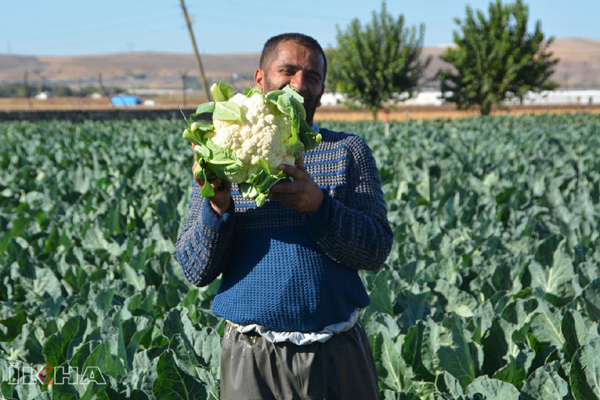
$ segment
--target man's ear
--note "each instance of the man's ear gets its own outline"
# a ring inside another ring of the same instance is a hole
[[[261,90],[264,94],[264,76],[265,74],[263,70],[259,69],[258,68],[255,72],[254,79],[255,86],[258,85],[260,86]]]
[[[321,105],[321,98],[324,93],[325,89],[325,84],[323,84],[321,92],[319,96],[319,100],[316,107],[320,107]]]

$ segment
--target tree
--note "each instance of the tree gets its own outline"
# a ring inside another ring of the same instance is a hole
[[[416,27],[404,28],[404,16],[400,14],[396,20],[387,12],[386,2],[382,2],[381,13],[373,12],[372,21],[363,28],[359,20],[354,18],[343,33],[337,25],[337,48],[328,50],[328,59],[331,66],[328,70],[328,85],[337,92],[346,94],[349,100],[371,110],[375,120],[379,111],[385,107],[386,102],[394,103],[412,97],[432,58],[421,60],[425,26],[420,24],[418,36]]]
[[[489,5],[489,19],[478,9],[475,16],[470,6],[466,7],[467,18],[463,21],[454,19],[462,32],[454,32],[455,48],[448,48],[440,58],[454,67],[440,72],[441,90],[446,101],[455,102],[459,109],[466,109],[476,105],[480,108],[481,115],[489,115],[494,105],[498,105],[505,99],[520,98],[530,91],[554,90],[559,85],[549,80],[558,61],[548,49],[554,38],[545,39],[541,29],[541,21],[537,21],[534,33],[527,33],[527,26],[529,15],[528,7],[521,0],[505,5],[499,0]]]

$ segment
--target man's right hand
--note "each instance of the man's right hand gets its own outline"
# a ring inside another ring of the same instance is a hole
[[[214,211],[218,213],[219,215],[223,215],[229,207],[231,199],[231,183],[217,178],[210,178],[209,181],[215,192],[214,196],[208,198],[211,205]],[[195,178],[196,183],[197,182],[201,189],[204,184],[204,178]],[[194,152],[194,164],[192,170],[192,174],[197,163],[195,152]],[[192,143],[192,149],[194,148],[195,144]]]

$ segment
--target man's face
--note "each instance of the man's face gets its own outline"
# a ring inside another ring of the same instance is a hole
[[[324,79],[324,60],[318,51],[313,51],[292,41],[279,42],[276,52],[264,70],[258,69],[255,74],[255,83],[259,84],[263,93],[281,89],[289,84],[304,98],[304,105],[307,115],[306,119],[308,123],[312,123],[316,109],[320,104],[320,100],[325,88]]]

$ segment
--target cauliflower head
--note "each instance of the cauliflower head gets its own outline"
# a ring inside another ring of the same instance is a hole
[[[290,152],[290,140],[291,122],[285,114],[279,113],[276,106],[267,102],[263,95],[256,93],[249,97],[239,93],[232,97],[229,101],[237,104],[241,107],[243,122],[233,121],[214,120],[214,131],[209,132],[205,135],[211,139],[213,143],[221,147],[232,150],[234,155],[241,161],[244,167],[229,178],[232,183],[241,183],[248,179],[250,175],[257,172],[260,160],[264,160],[269,166],[272,171],[277,171],[277,167],[283,163],[294,164],[294,159]]]
[[[300,157],[303,151],[314,149],[321,142],[321,135],[311,129],[305,119],[306,115],[303,105],[303,98],[289,85],[282,89],[263,94],[258,87],[248,89],[243,93],[236,94],[233,88],[221,82],[211,85],[211,93],[215,101],[199,105],[192,117],[205,113],[212,113],[212,124],[195,121],[183,132],[183,137],[195,144],[194,150],[197,162],[194,171],[195,177],[206,180],[202,189],[202,196],[207,197],[214,196],[214,191],[209,182],[210,178],[217,177],[239,185],[240,193],[247,198],[254,199],[259,207],[264,203],[272,186],[287,177],[276,168],[282,163],[293,164],[296,158]]]

